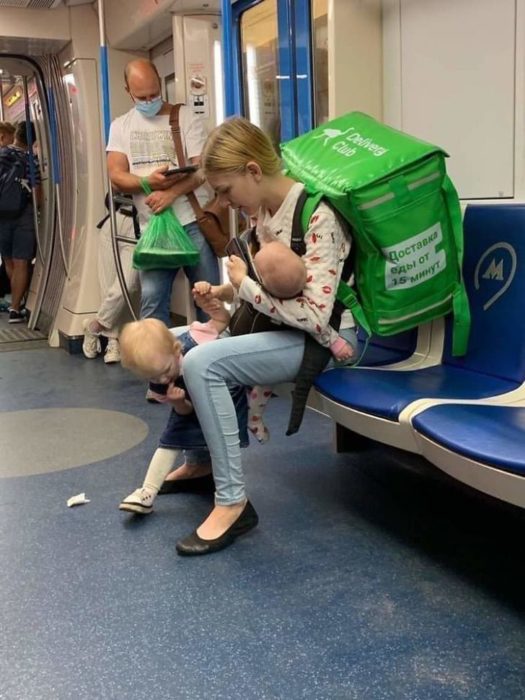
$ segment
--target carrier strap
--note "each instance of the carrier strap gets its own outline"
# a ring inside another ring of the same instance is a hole
[[[301,424],[309,393],[316,376],[323,371],[331,358],[330,350],[316,342],[310,334],[305,332],[305,343],[302,361],[296,379],[289,422],[286,435],[291,435],[297,432]],[[297,254],[302,256],[306,250],[304,239],[311,217],[323,198],[321,193],[310,194],[304,189],[297,201],[293,216],[291,240],[290,248]],[[346,305],[339,299],[339,289],[330,319],[330,326],[339,331],[342,314]],[[346,279],[350,276],[353,266],[352,245],[351,252],[345,261],[342,272],[342,277]],[[339,213],[327,202],[344,228],[348,228],[346,224],[341,221]]]

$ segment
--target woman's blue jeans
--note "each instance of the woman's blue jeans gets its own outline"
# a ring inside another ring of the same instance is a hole
[[[141,318],[151,317],[161,320],[169,327],[171,323],[170,318],[170,302],[173,283],[179,269],[160,269],[158,270],[140,271],[141,289]],[[218,285],[220,280],[218,259],[202,234],[196,222],[192,222],[184,227],[191,239],[198,249],[200,254],[199,263],[194,266],[184,267],[184,272],[191,285],[198,281],[207,281],[214,285]],[[209,318],[202,310],[197,308],[197,317],[199,321],[205,321]]]
[[[183,375],[211,455],[213,472],[216,488],[216,504],[231,505],[244,501],[246,497],[245,493],[237,419],[232,399],[226,383],[250,386],[257,384],[276,384],[295,380],[302,361],[304,346],[304,333],[291,330],[223,338],[217,341],[203,344],[192,349],[184,356]]]

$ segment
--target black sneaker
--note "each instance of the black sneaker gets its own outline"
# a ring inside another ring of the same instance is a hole
[[[26,316],[22,311],[17,311],[13,309],[12,308],[9,312],[9,316],[8,323],[20,323],[24,321]]]

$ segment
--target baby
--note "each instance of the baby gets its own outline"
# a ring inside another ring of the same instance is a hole
[[[271,241],[262,246],[254,256],[253,260],[255,268],[263,286],[271,295],[281,299],[287,299],[296,297],[301,293],[306,283],[306,269],[302,258],[295,254],[289,247],[278,241]]]

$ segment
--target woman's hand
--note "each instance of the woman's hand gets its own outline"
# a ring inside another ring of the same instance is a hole
[[[196,305],[208,313],[221,306],[221,303],[217,300],[213,298],[211,294],[212,286],[209,282],[203,281],[199,281],[194,284],[192,291],[193,298]]]
[[[171,190],[158,190],[153,192],[145,199],[145,203],[155,215],[163,211],[173,204],[176,197]]]
[[[228,283],[220,285],[212,285],[206,281],[200,281],[195,283],[192,292],[195,301],[198,305],[200,300],[205,299],[207,302],[213,300],[218,300],[218,302],[225,302],[232,303],[234,295],[232,285]],[[219,308],[220,304],[216,307]]]
[[[247,275],[248,268],[245,262],[237,256],[233,255],[227,260],[226,266],[231,284],[238,289],[240,286],[243,280]]]

